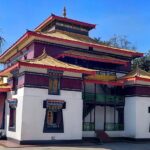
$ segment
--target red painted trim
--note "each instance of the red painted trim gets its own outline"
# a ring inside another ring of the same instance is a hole
[[[0,92],[6,92],[11,91],[11,88],[0,88]]]
[[[62,22],[67,22],[82,26],[87,27],[91,29],[95,28],[97,26],[94,24],[87,23],[79,21],[78,21],[71,19],[58,16],[54,15],[53,15],[49,17],[38,26],[35,28],[35,32],[36,31],[40,30],[44,27],[49,23],[55,20],[64,21]]]
[[[129,51],[125,51],[120,49],[106,46],[102,45],[94,44],[93,43],[91,44],[84,42],[78,41],[74,41],[60,38],[56,37],[53,37],[45,35],[31,31],[28,31],[30,35],[44,38],[55,40],[68,43],[81,45],[84,46],[92,47],[97,48],[101,48],[112,51],[119,53],[118,52],[123,54],[127,54],[133,56],[143,56],[143,53]]]
[[[13,65],[4,70],[3,69],[0,73],[0,76],[3,76],[13,70],[19,67],[19,63],[17,63]]]
[[[134,77],[130,78],[123,79],[125,80],[123,81],[133,81],[140,80],[141,81],[150,82],[150,79],[139,77]]]
[[[42,35],[42,34],[31,31],[28,31],[20,38],[9,48],[1,55],[0,54],[0,59],[1,59],[11,51],[11,49],[17,47],[17,43],[18,44],[27,38],[29,38],[29,36],[33,36],[38,37],[45,38],[50,40],[54,40],[68,43],[72,44],[76,44],[78,45],[91,47],[98,48],[102,49],[102,48],[107,50],[110,51],[123,54],[127,54],[128,56],[139,57],[143,56],[143,53],[135,52],[128,51],[124,51],[120,49],[111,47],[109,47],[102,45],[91,44],[84,42],[75,41],[64,39],[59,38],[55,37],[51,37],[46,35]],[[9,60],[11,58],[10,56]]]
[[[39,68],[52,69],[62,71],[66,71],[80,73],[91,74],[95,75],[93,74],[96,74],[96,71],[88,71],[82,70],[70,69],[72,68],[68,69],[70,68],[57,67],[45,65],[37,64],[33,64],[25,62],[19,62],[19,66],[23,66],[34,67]]]
[[[22,34],[24,35],[22,36],[10,47],[1,55],[0,54],[0,59],[4,58],[2,57],[4,56],[8,53],[9,53],[11,49],[17,47],[17,43],[18,44],[24,40],[24,39],[28,38],[29,34],[28,36],[28,32],[24,33],[26,34]]]
[[[57,58],[63,57],[61,58],[63,58],[67,56],[67,57],[71,57],[81,59],[89,60],[98,62],[102,62],[115,64],[119,64],[127,66],[128,62],[123,61],[119,60],[111,60],[106,58],[102,58],[98,59],[99,58],[94,58],[86,56],[78,56],[80,55],[76,56],[78,55],[69,54],[63,53],[65,54],[61,54],[56,57]]]
[[[137,80],[139,80],[149,82],[150,82],[150,79],[139,77],[134,78]]]
[[[116,86],[123,86],[124,84],[124,82],[122,81],[105,81],[91,80],[84,80],[84,82],[94,83],[99,84],[111,85]]]

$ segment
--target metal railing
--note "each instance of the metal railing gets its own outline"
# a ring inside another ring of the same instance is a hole
[[[115,123],[105,123],[105,130],[108,131],[117,131],[124,130],[124,125],[123,124]]]
[[[92,122],[83,122],[83,131],[94,131],[95,129],[95,124]]]
[[[91,93],[85,92],[87,93],[83,93],[83,100],[88,102],[92,102],[96,100],[96,102],[98,102],[104,104],[106,99],[106,104],[114,104],[119,105],[120,103],[120,105],[124,104],[124,97],[122,96],[114,95],[116,96],[112,95],[108,95],[100,94]]]

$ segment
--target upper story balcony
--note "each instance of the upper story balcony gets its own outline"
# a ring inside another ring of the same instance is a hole
[[[125,101],[124,96],[119,95],[115,95],[103,94],[91,93],[85,92],[84,94],[83,92],[83,96],[82,94],[84,102],[91,103],[95,103],[103,105],[107,104],[105,105],[124,105],[125,103]]]

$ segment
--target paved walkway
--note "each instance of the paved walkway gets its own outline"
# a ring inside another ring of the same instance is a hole
[[[11,150],[150,150],[150,142],[137,143],[117,142],[115,143],[107,143],[102,145],[92,144],[88,145],[90,146],[75,146],[75,145],[71,147],[72,146],[59,146],[59,147],[57,146],[39,147],[40,146],[36,147],[34,146],[30,147],[30,146],[14,148],[8,148],[1,146],[0,145],[0,150],[8,150],[6,149]]]

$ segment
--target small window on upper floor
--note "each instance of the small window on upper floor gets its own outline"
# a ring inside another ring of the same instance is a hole
[[[54,79],[54,77],[50,77],[49,80],[49,94],[54,95],[59,95],[60,93],[60,82],[59,78],[55,77]]]
[[[89,51],[93,51],[93,47],[89,47]]]
[[[48,88],[49,94],[54,95],[60,95],[60,79],[63,73],[60,71],[48,70],[49,78],[49,87]]]

